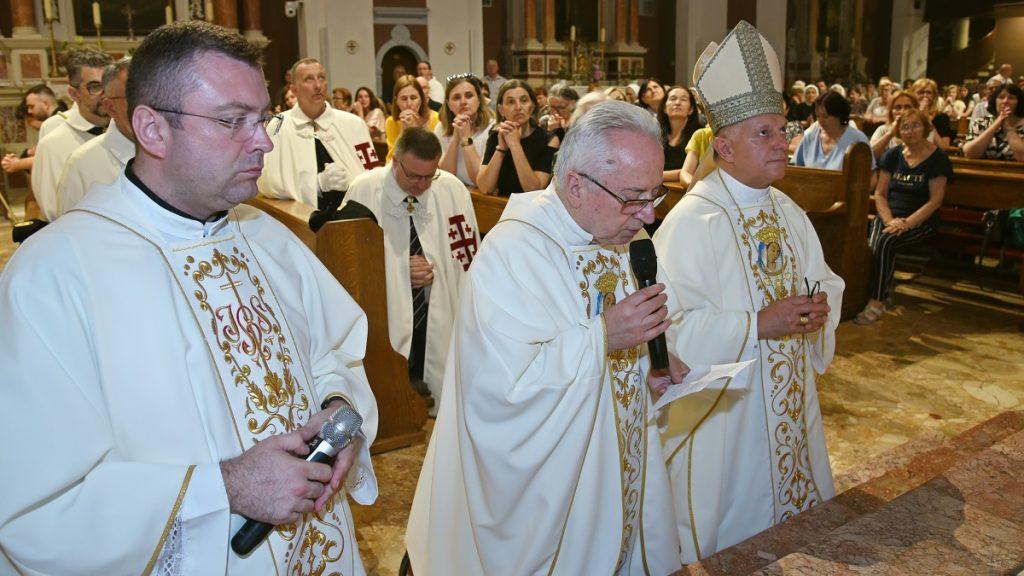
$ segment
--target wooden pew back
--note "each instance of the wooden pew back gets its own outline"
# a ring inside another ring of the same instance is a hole
[[[308,218],[314,208],[298,202],[257,197],[248,202],[279,220],[300,238],[344,287],[366,314],[368,321],[368,336],[363,364],[377,401],[379,419],[377,437],[371,449],[374,454],[422,442],[426,411],[423,399],[410,388],[407,360],[392,348],[389,335],[385,283],[383,233],[379,226],[367,219],[328,222],[315,235],[308,227]]]

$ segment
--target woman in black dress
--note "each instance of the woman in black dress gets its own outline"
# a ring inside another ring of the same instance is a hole
[[[538,124],[537,116],[538,104],[532,88],[523,80],[509,80],[502,85],[497,97],[497,124],[489,134],[485,153],[477,179],[477,185],[482,193],[503,196],[509,196],[514,193],[544,189],[550,181],[555,150],[549,146],[550,136]]]
[[[665,155],[663,182],[680,182],[680,172],[686,156],[685,148],[693,133],[701,127],[696,96],[690,89],[680,86],[672,86],[667,89],[665,97],[658,112],[658,119],[662,132],[662,142]]]

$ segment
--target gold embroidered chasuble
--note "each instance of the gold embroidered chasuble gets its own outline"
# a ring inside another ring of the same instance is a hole
[[[6,496],[0,507],[5,551],[24,571],[110,573],[125,570],[162,573],[163,564],[176,550],[184,574],[363,574],[346,495],[336,495],[326,510],[279,529],[244,559],[231,552],[227,543],[244,519],[229,513],[218,464],[270,435],[297,429],[331,395],[343,396],[364,418],[365,440],[344,486],[356,502],[371,504],[378,494],[368,451],[376,432],[376,405],[361,365],[366,339],[366,317],[314,255],[280,224],[252,207],[238,206],[227,219],[207,224],[189,222],[157,206],[123,176],[111,186],[97,189],[29,245],[3,274],[0,321],[18,344],[0,353],[11,367],[10,391],[21,410],[3,432],[13,443],[54,418],[71,416],[68,457],[57,460],[29,452],[10,462],[28,472],[3,484]],[[52,395],[62,397],[67,414],[53,414]],[[32,365],[31,374],[17,368]]]
[[[756,359],[755,369],[670,406],[662,436],[675,496],[684,563],[705,557],[834,496],[814,379],[831,361],[844,282],[826,266],[816,234],[804,212],[779,190],[757,191],[748,189],[719,169],[700,182],[668,216],[655,236],[661,275],[678,303],[668,335],[670,346],[686,363],[720,363]],[[776,300],[806,293],[804,278],[827,293],[832,312],[824,328],[815,334],[770,340],[757,340],[756,312]]]
[[[500,222],[486,237],[464,284],[452,338],[438,418],[417,487],[406,537],[412,568],[418,576],[449,574],[667,574],[679,569],[679,550],[666,474],[655,424],[648,422],[650,406],[646,381],[648,362],[643,348],[608,353],[602,311],[637,289],[628,263],[628,247],[600,247],[574,222],[551,185],[549,189],[512,196]]]

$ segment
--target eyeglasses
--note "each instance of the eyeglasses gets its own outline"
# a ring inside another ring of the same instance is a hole
[[[409,180],[423,182],[439,180],[440,172],[439,170],[435,170],[434,174],[430,175],[418,175],[410,174],[408,170],[404,166],[400,159],[396,155],[395,159],[398,164]]]
[[[103,84],[99,82],[94,81],[86,84],[82,89],[90,95],[95,96],[103,93],[104,89]]]
[[[194,117],[206,119],[214,122],[230,130],[230,140],[237,142],[245,142],[252,138],[259,126],[266,127],[272,120],[276,119],[283,120],[283,116],[274,114],[264,113],[254,118],[250,116],[244,116],[232,118],[220,118],[174,110],[155,108],[153,110],[160,112]]]
[[[621,213],[631,215],[639,212],[646,208],[649,204],[656,208],[664,199],[668,193],[668,189],[661,185],[657,191],[651,198],[626,199],[613,192],[590,176],[582,172],[578,172],[579,175],[597,186],[617,200],[621,205]]]

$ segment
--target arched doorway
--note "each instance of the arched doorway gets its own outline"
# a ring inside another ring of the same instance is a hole
[[[384,54],[381,64],[381,82],[382,86],[381,97],[390,104],[396,77],[405,74],[416,75],[416,67],[419,61],[418,57],[409,47],[402,45],[396,45],[387,50]]]

